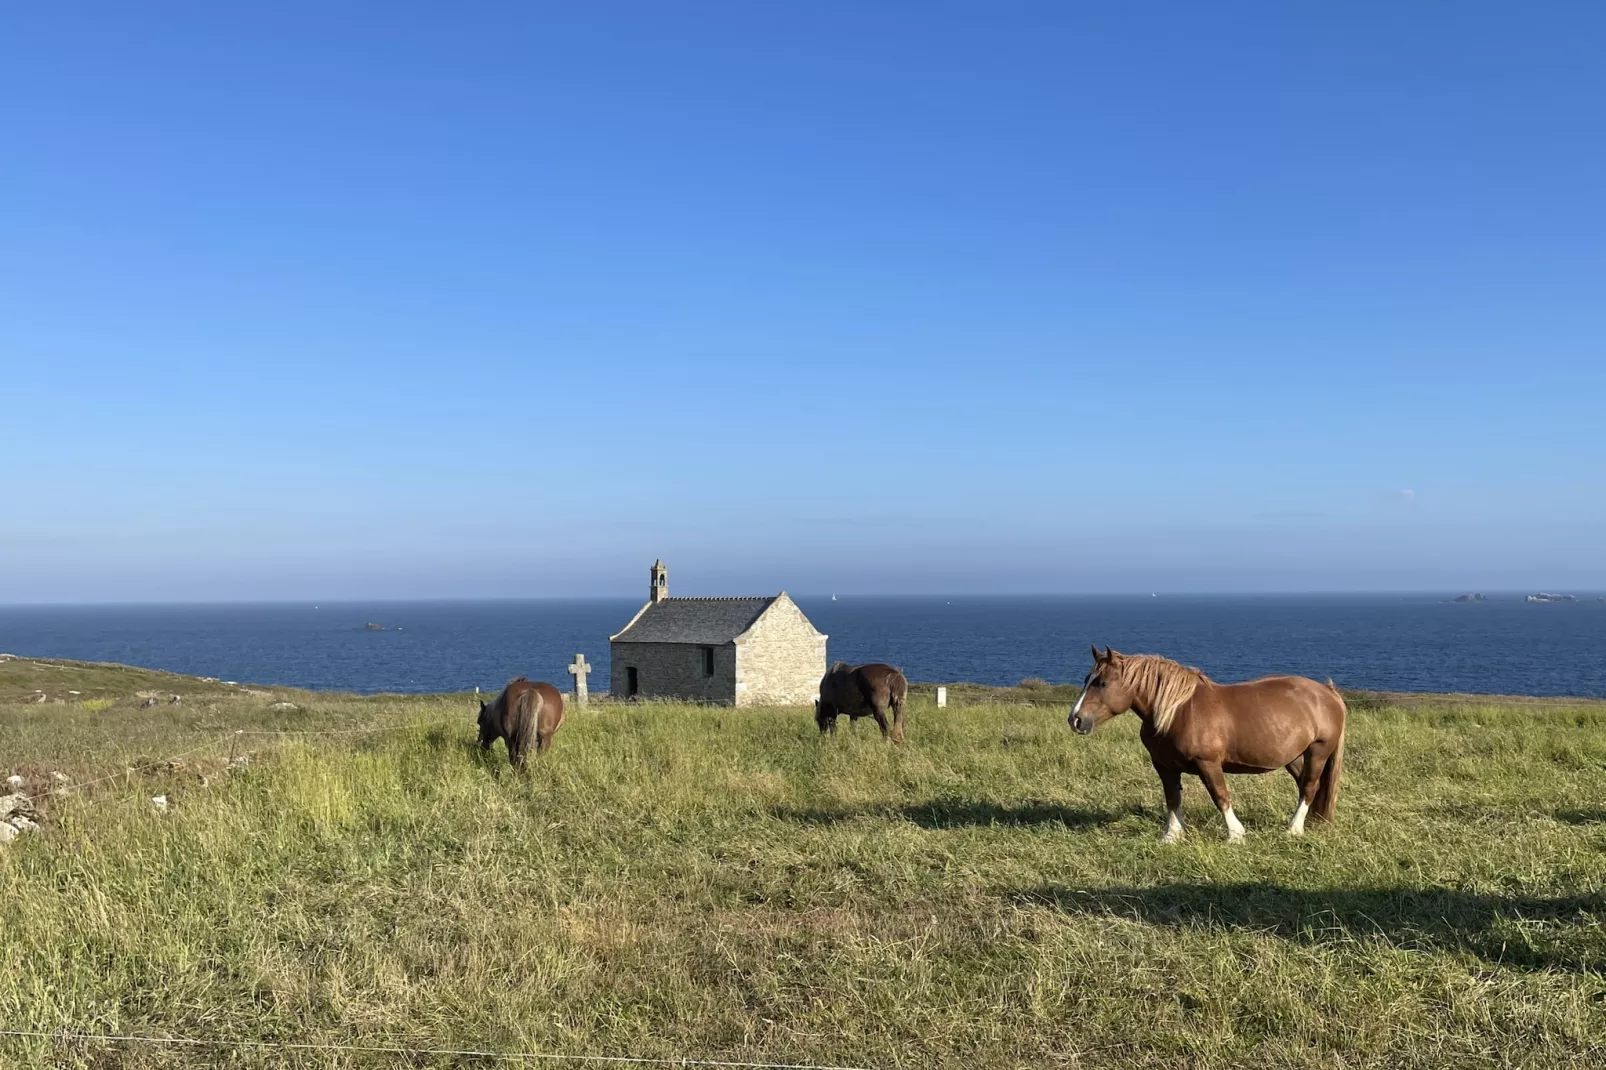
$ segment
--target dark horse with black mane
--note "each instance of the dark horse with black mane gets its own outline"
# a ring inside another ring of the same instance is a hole
[[[487,751],[498,738],[505,739],[511,766],[525,769],[528,747],[534,742],[537,753],[542,753],[550,747],[553,737],[564,721],[565,712],[562,694],[553,686],[544,682],[532,682],[521,676],[508,684],[492,703],[481,701],[478,719],[480,748]]]
[[[905,710],[908,685],[904,674],[895,667],[882,663],[870,663],[852,667],[838,660],[821,680],[815,711],[815,719],[822,733],[835,733],[837,717],[846,713],[852,722],[863,716],[872,716],[877,723],[884,739],[889,736],[896,743],[904,743]],[[888,712],[893,716],[889,733]]]
[[[1183,772],[1200,777],[1226,822],[1229,841],[1241,840],[1245,831],[1233,811],[1224,773],[1266,773],[1284,767],[1299,787],[1299,802],[1286,830],[1292,835],[1302,835],[1307,816],[1330,821],[1339,795],[1347,709],[1335,686],[1296,676],[1271,676],[1239,684],[1219,685],[1197,669],[1154,655],[1125,655],[1107,648],[1103,654],[1093,647],[1094,666],[1085,679],[1083,693],[1069,714],[1069,726],[1084,736],[1111,717],[1132,709],[1142,719],[1141,739],[1162,782],[1168,812],[1162,840],[1170,843],[1182,839],[1181,794]]]

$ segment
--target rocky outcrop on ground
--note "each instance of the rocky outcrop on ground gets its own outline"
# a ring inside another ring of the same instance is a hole
[[[32,798],[14,791],[10,794],[0,796],[0,844],[11,842],[23,833],[31,831],[38,827],[34,820],[35,812]],[[8,783],[19,778],[11,777]]]

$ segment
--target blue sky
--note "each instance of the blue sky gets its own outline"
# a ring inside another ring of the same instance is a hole
[[[1606,587],[1606,140],[1606,10],[1597,5],[1389,4],[339,4],[154,4],[13,5],[0,29],[0,427],[0,601],[524,596],[637,593],[652,557],[666,557],[682,593],[1223,591]]]

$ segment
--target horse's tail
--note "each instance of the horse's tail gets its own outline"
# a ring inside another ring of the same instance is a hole
[[[1340,708],[1339,734],[1337,746],[1329,757],[1320,777],[1318,789],[1313,801],[1311,815],[1318,820],[1332,821],[1340,789],[1347,724],[1347,706],[1330,678],[1326,684],[1333,692]]]
[[[906,677],[899,671],[889,681],[889,705],[893,713],[893,740],[901,744],[904,740],[904,725],[908,686]]]
[[[521,768],[525,765],[528,748],[537,737],[538,723],[542,696],[535,688],[528,688],[520,693],[516,701],[508,742],[511,763]]]

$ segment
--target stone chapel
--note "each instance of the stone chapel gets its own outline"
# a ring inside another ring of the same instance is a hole
[[[649,600],[610,642],[610,688],[613,698],[662,698],[745,707],[761,705],[801,705],[813,702],[826,669],[826,635],[819,632],[785,592],[765,597],[671,598],[666,568],[660,558],[650,569]]]

